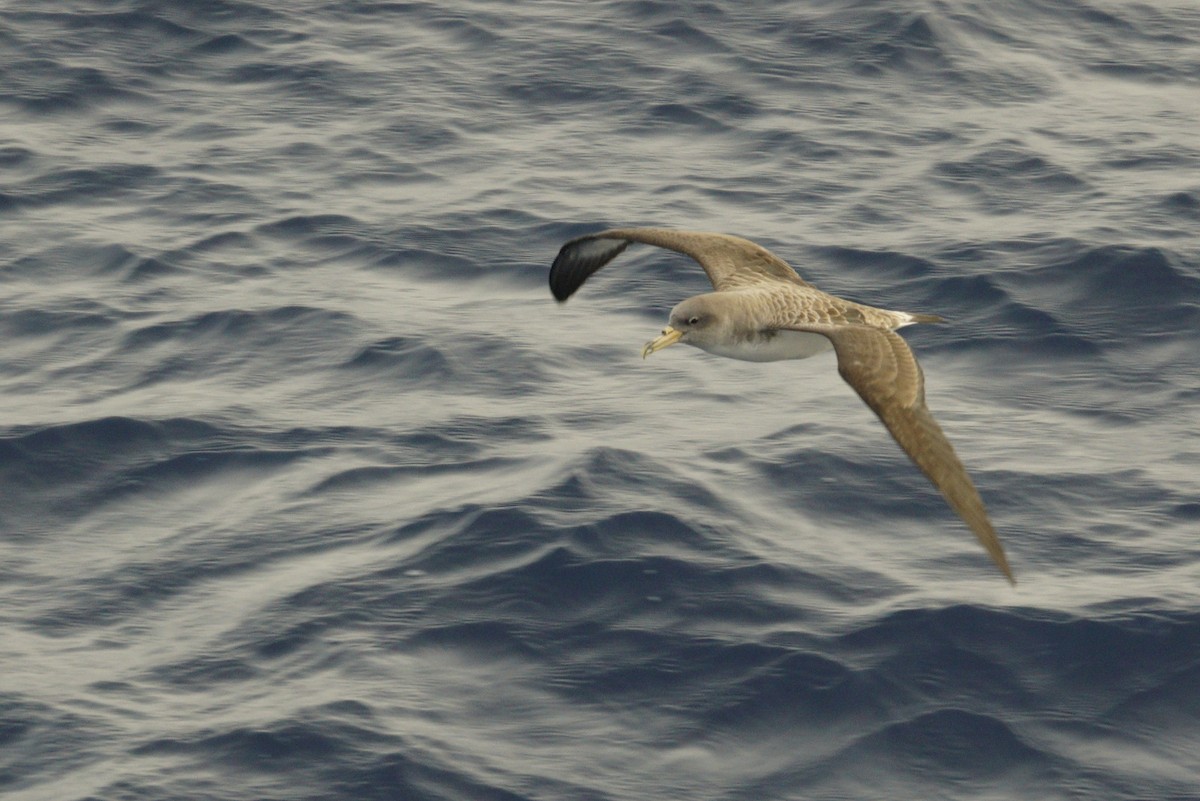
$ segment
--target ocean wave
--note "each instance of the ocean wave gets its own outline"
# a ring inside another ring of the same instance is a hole
[[[1187,799],[1197,784],[1196,453],[1198,262],[1193,9],[1021,0],[951,6],[915,2],[744,6],[615,0],[580,6],[406,2],[300,6],[252,0],[184,4],[151,0],[128,6],[0,10],[0,333],[0,550],[6,652],[0,656],[0,788],[15,798],[270,798],[561,799],[876,797]],[[642,363],[637,350],[679,299],[708,289],[704,274],[683,255],[634,247],[568,304],[554,304],[545,275],[563,241],[607,226],[640,224],[731,231],[764,243],[822,289],[874,305],[941,314],[949,323],[903,330],[923,365],[930,402],[983,494],[1020,581],[1012,589],[823,355],[801,364],[747,365],[680,348]]]

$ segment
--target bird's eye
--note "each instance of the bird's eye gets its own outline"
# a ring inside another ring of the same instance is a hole
[[[696,325],[699,323],[700,319],[698,316],[692,316],[687,321],[689,325]]]

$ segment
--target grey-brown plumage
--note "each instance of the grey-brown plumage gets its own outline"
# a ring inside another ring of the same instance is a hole
[[[705,270],[716,291],[688,298],[674,308],[663,334],[645,346],[643,356],[680,341],[722,356],[753,361],[804,358],[832,347],[837,355],[839,373],[877,415],[901,447],[932,482],[969,527],[1010,582],[1016,582],[979,494],[957,455],[925,404],[923,374],[908,345],[894,330],[913,323],[942,321],[940,317],[875,308],[832,296],[808,284],[785,262],[753,242],[731,235],[652,228],[611,229],[568,241],[561,249],[550,270],[550,288],[556,300],[565,301],[593,274],[635,241],[688,254]]]

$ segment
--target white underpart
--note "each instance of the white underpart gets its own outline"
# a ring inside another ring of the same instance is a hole
[[[753,362],[764,362],[793,359],[803,359],[831,349],[833,344],[827,337],[814,333],[790,331],[779,331],[773,337],[735,343],[705,344],[690,343],[686,337],[682,341],[719,356]]]

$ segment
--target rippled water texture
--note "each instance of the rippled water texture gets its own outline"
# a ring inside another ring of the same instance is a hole
[[[0,784],[5,799],[329,799],[634,801],[640,799],[1193,799],[1200,793],[1200,15],[1193,3],[1111,1],[667,3],[105,2],[5,3],[0,13]],[[707,288],[695,264],[669,252],[633,247],[562,306],[550,299],[546,272],[563,240],[610,225],[656,225],[732,232],[761,241],[824,290],[874,305],[944,315],[951,323],[904,331],[925,369],[929,402],[978,484],[1019,578],[1014,590],[837,373],[832,354],[794,363],[742,364],[681,347],[639,359],[676,301]]]

